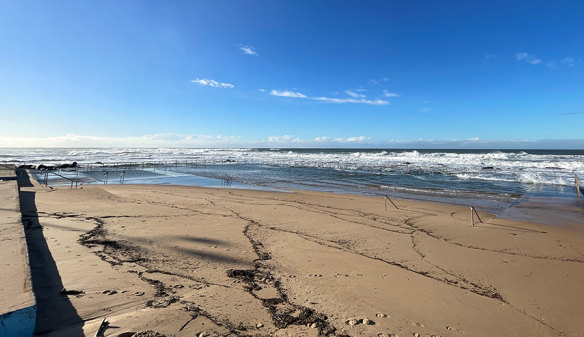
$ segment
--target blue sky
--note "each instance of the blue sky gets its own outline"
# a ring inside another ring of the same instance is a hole
[[[0,1],[0,146],[286,146],[397,147],[417,144],[450,147],[486,147],[523,144],[530,148],[551,141],[555,147],[579,147],[584,144],[584,1],[170,1]]]

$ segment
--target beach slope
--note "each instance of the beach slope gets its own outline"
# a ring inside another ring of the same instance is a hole
[[[110,185],[60,189],[34,188],[36,212],[60,279],[37,290],[68,303],[66,314],[56,312],[54,299],[39,297],[37,331],[42,336],[94,335],[104,317],[111,323],[104,336],[119,336],[124,333],[153,330],[168,336],[218,335],[333,336],[413,336],[583,336],[584,332],[584,233],[583,228],[564,228],[496,218],[483,212],[472,228],[469,207],[400,200],[386,206],[383,198],[310,192],[291,193],[153,185]],[[62,294],[63,289],[78,291]]]

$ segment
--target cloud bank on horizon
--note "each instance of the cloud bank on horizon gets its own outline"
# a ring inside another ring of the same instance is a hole
[[[138,136],[109,137],[69,134],[63,136],[47,137],[6,137],[0,136],[0,148],[107,148],[111,147],[154,148],[178,148],[182,147],[201,148],[268,148],[272,147],[291,148],[366,148],[445,149],[459,148],[482,149],[552,149],[563,148],[580,150],[584,148],[584,140],[580,139],[566,140],[482,140],[478,137],[461,140],[454,139],[448,140],[421,139],[415,140],[376,140],[366,136],[340,137],[319,136],[312,139],[304,139],[291,135],[272,136],[258,140],[246,139],[239,136],[213,135],[185,135],[169,133]]]

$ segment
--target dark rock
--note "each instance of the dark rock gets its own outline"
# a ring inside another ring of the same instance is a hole
[[[48,165],[40,164],[42,165],[38,165],[37,170],[56,170],[56,167],[53,165]]]
[[[74,162],[70,164],[62,164],[57,166],[57,168],[61,169],[66,168],[74,168],[78,167],[78,163],[76,162]]]

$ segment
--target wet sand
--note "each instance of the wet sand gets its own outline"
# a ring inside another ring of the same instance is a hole
[[[246,190],[144,185],[85,186],[81,189],[31,187],[38,221],[59,275],[35,290],[52,296],[39,299],[37,330],[41,336],[93,336],[105,316],[111,324],[104,336],[127,336],[123,333],[153,330],[168,336],[316,336],[388,336],[392,334],[400,336],[584,336],[584,231],[582,226],[552,226],[497,218],[479,211],[483,222],[471,227],[469,207],[398,200],[386,212],[383,198],[310,192],[284,193]],[[63,288],[80,293],[58,294]]]

